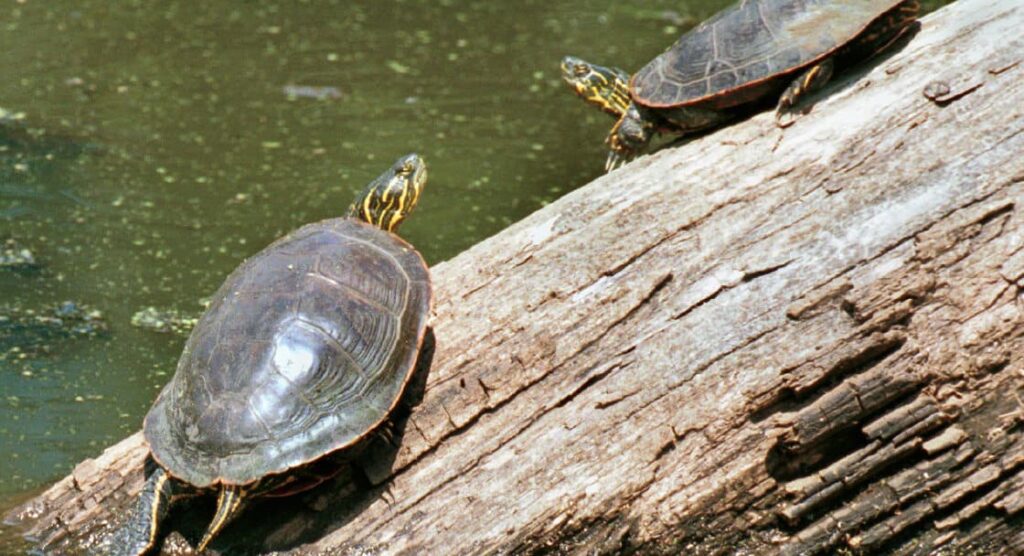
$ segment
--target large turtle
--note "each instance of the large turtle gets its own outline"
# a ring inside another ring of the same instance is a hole
[[[655,131],[693,132],[713,127],[736,116],[742,108],[762,100],[778,98],[777,113],[780,117],[803,96],[826,85],[836,67],[844,67],[868,57],[888,46],[916,21],[919,8],[918,0],[742,0],[682,35],[669,49],[651,61],[631,77],[621,69],[596,66],[574,57],[565,57],[561,64],[563,78],[580,97],[619,119],[606,140],[611,150],[605,167],[609,171],[631,159],[648,143]]]
[[[239,510],[246,498],[260,494],[280,495],[308,488],[329,477],[339,458],[386,421],[411,377],[424,336],[431,299],[429,272],[419,252],[393,233],[416,204],[427,179],[426,165],[416,154],[403,157],[367,187],[350,208],[347,216],[306,225],[278,240],[243,263],[225,280],[187,341],[176,370],[145,418],[144,436],[157,466],[144,484],[135,513],[113,539],[115,554],[143,554],[155,544],[160,521],[167,515],[171,501],[181,496],[217,492],[217,511],[197,547],[201,551]]]

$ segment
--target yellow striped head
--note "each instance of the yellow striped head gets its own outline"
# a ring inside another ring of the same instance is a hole
[[[565,56],[561,63],[561,71],[563,80],[573,89],[575,93],[589,103],[618,118],[624,114],[631,102],[629,90],[629,74],[620,69],[603,67],[592,64],[571,56]]]
[[[423,159],[416,154],[410,154],[400,158],[394,165],[368,185],[364,191],[350,207],[348,215],[365,221],[389,232],[394,232],[416,205],[427,179],[427,168]]]

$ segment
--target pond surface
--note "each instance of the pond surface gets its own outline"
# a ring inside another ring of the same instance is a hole
[[[138,429],[153,398],[173,372],[184,338],[133,328],[131,315],[147,305],[195,313],[236,264],[300,224],[342,214],[355,193],[403,153],[418,151],[430,164],[430,180],[419,208],[401,230],[432,264],[445,260],[600,174],[604,158],[602,139],[612,121],[579,101],[559,82],[558,63],[566,53],[635,70],[671,43],[681,31],[727,5],[727,1],[632,0],[400,1],[175,1],[17,0],[0,7],[0,244],[10,237],[32,252],[40,268],[17,271],[0,268],[0,315],[47,311],[67,299],[101,312],[110,330],[99,336],[26,335],[0,341],[0,490],[0,510],[72,469],[75,463]]]

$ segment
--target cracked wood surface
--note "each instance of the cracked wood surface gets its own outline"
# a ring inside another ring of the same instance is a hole
[[[782,131],[769,113],[645,158],[590,184],[433,270],[438,296],[432,323],[436,345],[422,398],[404,423],[398,451],[377,445],[331,483],[301,495],[255,503],[212,547],[225,553],[361,554],[530,553],[832,553],[840,548],[863,553],[926,554],[937,550],[1023,553],[1024,541],[1024,325],[1020,295],[1024,282],[1024,179],[1024,6],[1018,0],[961,0],[925,18],[921,30],[896,53],[839,77],[809,113]],[[111,448],[8,516],[55,554],[95,549],[141,485],[145,448],[138,433]],[[186,554],[212,511],[209,500],[174,512],[164,552]]]

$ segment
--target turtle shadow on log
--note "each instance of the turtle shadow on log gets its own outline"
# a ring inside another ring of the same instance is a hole
[[[234,555],[260,554],[273,551],[286,551],[317,540],[351,520],[380,498],[388,499],[387,484],[412,409],[422,401],[435,349],[435,339],[432,329],[428,327],[411,379],[390,418],[360,445],[337,455],[340,471],[335,477],[307,491],[290,496],[254,498],[243,511],[210,545],[211,552]],[[194,547],[214,513],[215,496],[203,496],[173,509],[163,530],[171,537],[185,536]],[[163,552],[178,554],[173,545],[182,545],[182,539],[165,538]]]

